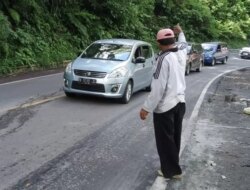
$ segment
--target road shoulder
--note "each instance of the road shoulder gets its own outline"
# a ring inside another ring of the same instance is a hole
[[[15,74],[6,76],[0,76],[0,84],[21,80],[37,77],[53,74],[59,73],[64,71],[65,68],[58,68],[54,69],[43,70],[33,71],[29,71]]]
[[[249,138],[250,126],[250,116],[243,113],[243,109],[248,106],[246,101],[243,99],[250,99],[250,69],[244,69],[239,71],[235,71],[222,76],[219,80],[215,81],[208,91],[201,107],[196,127],[192,135],[191,141],[187,145],[182,155],[181,160],[184,170],[183,180],[179,181],[171,181],[168,185],[168,189],[226,189],[240,189],[244,190],[249,188],[250,184],[249,176],[250,164],[249,160],[250,144]]]

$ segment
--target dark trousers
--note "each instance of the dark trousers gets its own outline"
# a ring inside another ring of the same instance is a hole
[[[154,113],[153,115],[153,119],[155,132],[156,144],[158,152],[160,158],[161,168],[162,172],[166,178],[170,178],[175,175],[178,175],[182,173],[182,171],[179,164],[179,156],[181,141],[182,123],[186,108],[184,103],[178,103],[175,107],[168,111],[163,113]]]

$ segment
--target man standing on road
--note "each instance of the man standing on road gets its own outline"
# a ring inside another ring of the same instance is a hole
[[[153,112],[153,118],[157,150],[160,158],[161,168],[158,172],[158,174],[168,179],[175,178],[181,178],[182,171],[179,162],[179,156],[181,140],[182,123],[185,112],[185,90],[186,86],[185,81],[185,72],[187,51],[186,49],[187,45],[185,36],[179,24],[174,27],[174,29],[161,29],[157,34],[157,40],[160,51],[161,50],[156,60],[155,69],[153,76],[151,87],[151,91],[144,104],[140,112],[140,119],[145,120],[148,114]],[[178,43],[175,43],[175,33],[178,34]]]

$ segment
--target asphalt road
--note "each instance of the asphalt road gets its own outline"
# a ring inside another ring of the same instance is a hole
[[[57,189],[112,190],[134,190],[149,189],[156,178],[156,171],[159,166],[159,161],[155,146],[151,117],[145,122],[140,121],[138,113],[148,92],[141,92],[134,94],[129,104],[123,105],[111,100],[101,98],[82,96],[72,99],[65,97],[62,91],[62,73],[15,82],[0,84],[0,189],[44,189],[53,190]],[[187,107],[184,124],[184,128],[204,87],[212,79],[223,72],[244,67],[250,66],[250,60],[242,60],[232,55],[226,66],[219,64],[214,67],[204,67],[200,73],[193,72],[186,77],[187,85],[186,95]]]

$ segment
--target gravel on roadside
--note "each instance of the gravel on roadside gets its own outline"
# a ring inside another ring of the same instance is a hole
[[[244,114],[243,109],[250,106],[250,68],[248,68],[226,74],[214,82],[210,87],[206,95],[199,113],[197,124],[193,132],[193,134],[181,157],[181,162],[184,172],[182,181],[170,181],[167,188],[169,190],[246,190],[250,189],[250,115]]]

